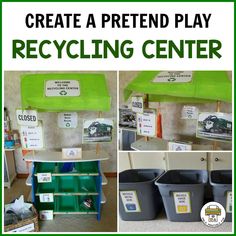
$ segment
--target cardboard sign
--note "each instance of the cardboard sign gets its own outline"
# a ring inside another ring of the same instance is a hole
[[[80,88],[79,81],[75,80],[47,80],[45,86],[45,96],[50,97],[58,97],[79,96],[80,94]]]
[[[38,183],[45,183],[52,182],[52,178],[51,173],[37,173],[37,179]]]
[[[35,228],[34,223],[30,223],[30,224],[25,225],[21,227],[8,231],[6,232],[33,232]]]
[[[181,113],[181,119],[198,119],[198,108],[194,106],[184,106]]]
[[[175,205],[175,209],[177,214],[182,214],[191,213],[191,207],[190,192],[173,192],[174,201]]]
[[[156,116],[155,112],[151,111],[144,111],[144,113],[142,114],[138,113],[137,116],[137,131],[138,135],[154,137],[156,136]]]
[[[174,141],[169,141],[168,144],[168,149],[172,151],[190,151],[192,150],[192,146],[191,143],[186,143]]]
[[[232,191],[228,191],[227,193],[226,202],[226,212],[228,213],[232,213],[232,200],[233,196],[232,195]]]
[[[53,220],[53,210],[41,210],[43,211],[39,211],[39,218],[42,220]]]
[[[39,194],[40,203],[41,202],[43,203],[48,202],[54,202],[54,197],[52,193],[42,193],[44,194]]]
[[[197,124],[197,127],[196,136],[200,138],[203,138],[211,140],[224,141],[232,141],[232,115],[231,113],[211,112],[213,113],[207,112],[206,112],[199,113]]]
[[[62,151],[62,158],[65,159],[81,159],[82,157],[82,149],[80,148],[63,148]]]
[[[78,124],[78,116],[76,112],[68,112],[66,113],[59,113],[58,116],[58,127],[61,128],[76,128]]]
[[[120,191],[120,194],[125,211],[130,213],[131,212],[141,212],[141,208],[140,207],[139,202],[136,191]]]
[[[35,126],[21,126],[20,128],[20,132],[22,148],[25,149],[32,150],[36,150],[43,149],[44,145],[43,138],[43,133],[42,122],[39,122],[37,127]]]
[[[162,71],[164,72],[160,72],[154,79],[153,82],[158,83],[186,83],[191,82],[192,78],[192,71]]]
[[[36,110],[27,110],[17,109],[16,112],[16,117],[18,125],[25,126],[38,126],[38,115]]]
[[[136,97],[132,97],[132,101],[131,106],[132,104],[132,111],[138,113],[143,113],[143,106],[144,108],[143,103],[143,97],[141,96],[134,96]]]

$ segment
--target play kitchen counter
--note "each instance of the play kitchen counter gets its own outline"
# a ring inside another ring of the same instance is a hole
[[[32,188],[32,196],[33,202],[39,212],[40,218],[43,219],[52,219],[53,215],[62,214],[92,214],[97,215],[97,219],[100,220],[101,214],[101,204],[105,202],[105,197],[102,191],[102,186],[108,183],[102,172],[100,162],[108,159],[108,154],[102,151],[98,154],[94,151],[83,151],[83,159],[71,160],[66,160],[62,159],[62,152],[46,151],[41,151],[34,154],[28,154],[25,158],[26,161],[33,161],[31,182]]]

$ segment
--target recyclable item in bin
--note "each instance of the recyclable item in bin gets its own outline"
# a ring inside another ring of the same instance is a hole
[[[67,162],[69,163],[63,163],[62,167],[61,168],[60,172],[63,172],[64,173],[73,171],[74,166],[75,168],[75,163],[71,162]]]
[[[82,207],[86,209],[92,209],[93,207],[93,200],[91,198],[87,198],[83,200],[81,204],[81,208]]]
[[[122,220],[130,221],[149,220],[154,219],[161,210],[163,205],[159,191],[156,187],[154,183],[164,172],[164,170],[156,169],[133,169],[124,171],[119,174],[119,210]]]
[[[226,217],[225,221],[229,222],[232,221],[232,198],[233,200],[232,191],[232,170],[214,170],[210,172],[209,180],[213,190],[213,193],[214,201],[220,203],[225,209],[226,213]]]
[[[15,144],[15,141],[13,140],[5,140],[4,144],[5,148],[9,149],[14,148]]]
[[[168,220],[172,221],[181,222],[187,222],[200,221],[200,212],[203,205],[204,197],[204,190],[205,186],[208,181],[208,175],[207,171],[203,170],[169,170],[160,177],[155,183],[157,185],[163,200],[164,205]]]

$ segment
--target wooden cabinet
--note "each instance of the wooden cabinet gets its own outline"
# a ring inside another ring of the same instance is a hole
[[[211,170],[229,169],[232,169],[232,152],[211,152],[213,153],[208,153],[208,169]]]

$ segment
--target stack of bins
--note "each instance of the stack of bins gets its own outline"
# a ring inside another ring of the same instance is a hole
[[[204,188],[208,181],[208,172],[204,170],[169,170],[157,180],[155,184],[157,185],[161,194],[163,201],[168,220],[178,222],[189,222],[200,221],[200,212],[204,202]]]
[[[232,170],[215,170],[210,172],[210,178],[209,176],[211,186],[213,187],[213,191],[214,201],[219,203],[225,208],[226,212],[226,217],[225,221],[232,221]]]
[[[155,186],[155,182],[164,172],[164,170],[156,169],[133,169],[124,171],[119,174],[119,207],[120,217],[124,220],[129,221],[133,221],[150,220],[154,219],[161,210],[163,205],[159,191]]]

